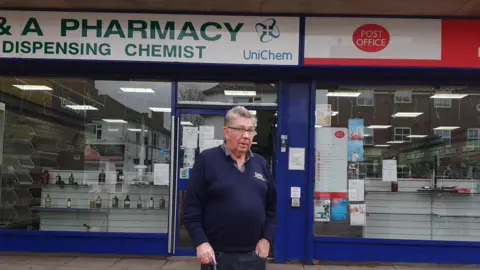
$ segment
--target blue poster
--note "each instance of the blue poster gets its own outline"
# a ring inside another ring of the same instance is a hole
[[[331,206],[331,220],[334,221],[343,221],[347,219],[347,208],[348,204],[347,199],[332,199]]]
[[[351,162],[359,162],[363,161],[364,155],[364,148],[363,144],[364,136],[364,119],[348,119],[348,131],[349,135],[348,140],[348,156],[347,160]]]

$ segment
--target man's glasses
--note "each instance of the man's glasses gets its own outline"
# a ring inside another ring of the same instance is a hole
[[[254,130],[246,129],[242,128],[232,127],[227,127],[232,130],[234,130],[232,131],[238,134],[244,134],[246,131],[250,136],[254,136],[258,133]]]

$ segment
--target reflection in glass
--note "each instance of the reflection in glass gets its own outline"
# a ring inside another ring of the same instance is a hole
[[[178,85],[178,102],[182,104],[197,104],[236,105],[264,105],[276,106],[277,102],[277,88],[275,84],[260,84],[240,82],[221,82],[217,83],[207,82],[180,82]]]
[[[315,145],[315,213],[314,235],[321,236],[464,241],[479,241],[478,230],[480,182],[478,141],[480,96],[476,87],[385,86],[348,86],[326,87],[318,86],[316,92],[315,140],[322,140],[320,135],[327,136],[334,130],[342,129],[349,133],[345,140],[346,151],[339,158],[348,166],[338,167],[339,162],[327,157],[325,143]],[[358,212],[351,212],[357,205],[367,205],[363,223],[359,225]],[[325,189],[339,182],[343,184],[343,189],[333,190]],[[385,161],[396,163],[394,172],[387,169]],[[363,138],[358,140],[352,130],[362,130]],[[341,168],[346,171],[345,178],[333,173]],[[339,201],[347,201],[350,207],[340,207]],[[334,149],[340,149],[333,141],[338,139],[332,139]],[[365,195],[358,200],[358,191]],[[358,129],[354,129],[352,123],[358,123]],[[388,179],[397,179],[393,182],[384,181]]]
[[[150,81],[107,81],[76,78],[29,78],[3,77],[0,84],[0,100],[5,106],[5,117],[0,119],[5,131],[2,146],[2,176],[0,182],[0,228],[34,230],[163,233],[167,233],[170,139],[171,83]]]

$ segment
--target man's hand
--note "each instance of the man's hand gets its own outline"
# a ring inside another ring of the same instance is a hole
[[[270,246],[270,242],[266,239],[261,239],[257,244],[256,249],[256,253],[259,257],[263,258],[267,258],[269,254]]]
[[[209,243],[203,243],[196,247],[197,253],[197,259],[203,264],[214,264],[216,263],[215,256],[213,249]]]

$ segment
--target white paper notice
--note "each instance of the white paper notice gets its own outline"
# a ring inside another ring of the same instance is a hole
[[[397,181],[397,160],[383,160],[382,167],[382,181],[386,181],[390,182]]]
[[[198,128],[196,127],[183,127],[182,138],[182,146],[186,148],[197,148],[198,144]]]
[[[186,148],[185,150],[184,148],[183,161],[183,167],[189,168],[193,167],[195,160],[195,148]]]
[[[214,126],[200,126],[199,129],[200,137],[203,139],[214,139]]]
[[[291,170],[304,170],[305,168],[305,148],[298,148],[290,147],[289,150],[289,158],[288,169]]]
[[[364,204],[350,204],[350,225],[353,226],[365,226],[366,224],[366,205]]]
[[[169,168],[170,170],[169,164],[154,163],[154,185],[169,185]]]
[[[348,128],[335,128],[323,127],[321,128],[316,128],[315,137],[315,192],[347,192],[347,152],[348,142],[347,140]]]
[[[349,183],[348,191],[349,201],[352,202],[357,202],[364,201],[364,180],[350,180]]]

